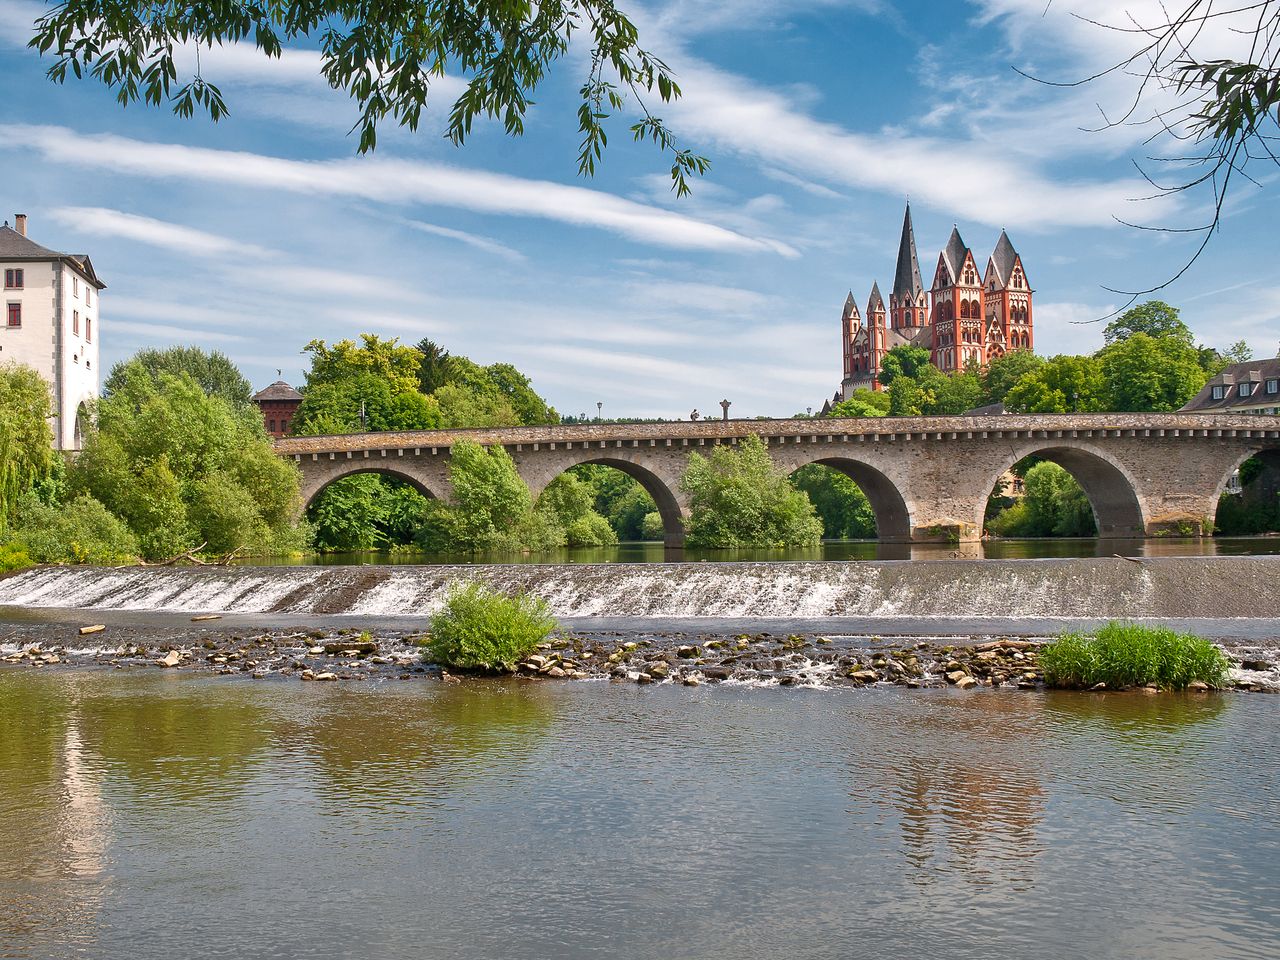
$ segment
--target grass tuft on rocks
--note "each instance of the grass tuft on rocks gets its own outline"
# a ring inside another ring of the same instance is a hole
[[[1221,650],[1208,640],[1191,634],[1180,634],[1167,628],[1147,626],[1135,623],[1112,621],[1092,634],[1065,633],[1040,649],[1039,660],[1047,686],[1072,689],[1090,688],[1102,683],[1112,689],[1152,685],[1171,690],[1182,690],[1196,680],[1215,687],[1225,685],[1228,675],[1228,663]]]
[[[459,670],[483,672],[510,672],[559,626],[550,615],[545,601],[525,593],[507,595],[476,582],[451,588],[440,612],[433,618],[430,635],[425,644],[424,657],[430,661]]]

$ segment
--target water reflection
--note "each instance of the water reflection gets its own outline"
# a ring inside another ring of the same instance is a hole
[[[409,550],[311,554],[282,558],[244,558],[239,563],[258,565],[269,563],[280,565],[376,565],[458,563],[613,563],[817,561],[1078,558],[1121,556],[1133,557],[1266,555],[1280,553],[1280,536],[1229,538],[1161,538],[1130,540],[1103,540],[1087,538],[1008,539],[956,544],[934,543],[883,543],[873,540],[830,540],[809,548],[742,548],[721,550],[669,549],[657,542],[629,542],[606,547],[567,548],[543,553],[519,555],[430,554]]]

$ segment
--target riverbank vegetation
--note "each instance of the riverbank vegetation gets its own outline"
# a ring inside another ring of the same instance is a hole
[[[821,541],[824,526],[805,492],[793,486],[787,474],[774,465],[763,442],[754,434],[735,447],[717,446],[709,458],[697,453],[691,454],[682,487],[690,494],[690,516],[687,522],[686,543],[692,547],[801,546],[815,545]]]
[[[1209,641],[1191,634],[1180,634],[1167,628],[1112,621],[1092,634],[1065,633],[1040,649],[1039,660],[1047,686],[1087,690],[1101,684],[1111,690],[1145,685],[1181,691],[1195,682],[1216,688],[1227,684],[1229,664],[1221,650]]]
[[[425,644],[425,655],[433,662],[460,670],[487,672],[511,672],[557,629],[557,623],[550,615],[545,601],[523,593],[507,595],[475,581],[462,586],[455,586],[446,597],[442,609],[432,618],[430,633]]]

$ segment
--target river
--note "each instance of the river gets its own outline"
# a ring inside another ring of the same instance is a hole
[[[587,682],[366,683],[354,686],[247,681],[158,671],[0,672],[0,933],[5,957],[586,958],[967,957],[1270,958],[1280,955],[1280,825],[1276,817],[1280,719],[1272,696],[1097,694],[652,686]]]

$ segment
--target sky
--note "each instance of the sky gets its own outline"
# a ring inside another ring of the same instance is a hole
[[[1143,289],[1176,274],[1194,247],[1186,235],[1137,230],[1117,220],[1180,228],[1204,221],[1208,195],[1153,200],[1134,163],[1168,148],[1144,125],[1096,129],[1122,113],[1135,81],[1119,73],[1083,87],[1047,86],[1018,74],[1073,81],[1121,58],[1134,40],[1088,20],[1151,16],[1151,3],[1098,0],[972,0],[947,4],[882,0],[692,0],[622,4],[639,23],[644,44],[672,65],[685,96],[657,111],[686,145],[712,158],[711,172],[683,199],[670,191],[669,160],[652,146],[629,143],[629,116],[613,117],[605,160],[594,179],[577,177],[576,92],[587,66],[585,50],[570,50],[539,89],[522,138],[485,123],[459,148],[440,135],[462,78],[442,77],[418,131],[382,127],[375,153],[358,156],[353,103],[322,80],[318,53],[301,41],[274,62],[246,46],[204,52],[203,74],[222,88],[231,116],[217,123],[140,105],[124,108],[96,81],[49,82],[40,56],[24,48],[41,0],[0,0],[0,220],[27,212],[30,238],[52,249],[89,254],[105,283],[99,341],[105,367],[145,347],[191,344],[227,353],[259,389],[278,378],[304,382],[307,343],[375,333],[414,343],[426,336],[480,363],[513,362],[563,414],[682,417],[730,399],[734,416],[791,416],[832,396],[841,378],[840,313],[848,291],[864,306],[873,281],[890,290],[904,204],[910,200],[926,285],[954,223],[983,267],[1003,227],[1021,255],[1033,289],[1037,353],[1080,353],[1102,346],[1102,318],[1127,300],[1107,289]],[[1200,342],[1222,348],[1243,338],[1259,356],[1275,356],[1280,327],[1280,277],[1274,268],[1279,191],[1264,178],[1233,192],[1221,231],[1188,274],[1156,295],[1179,307]],[[1223,57],[1236,40],[1222,35],[1201,41]]]

